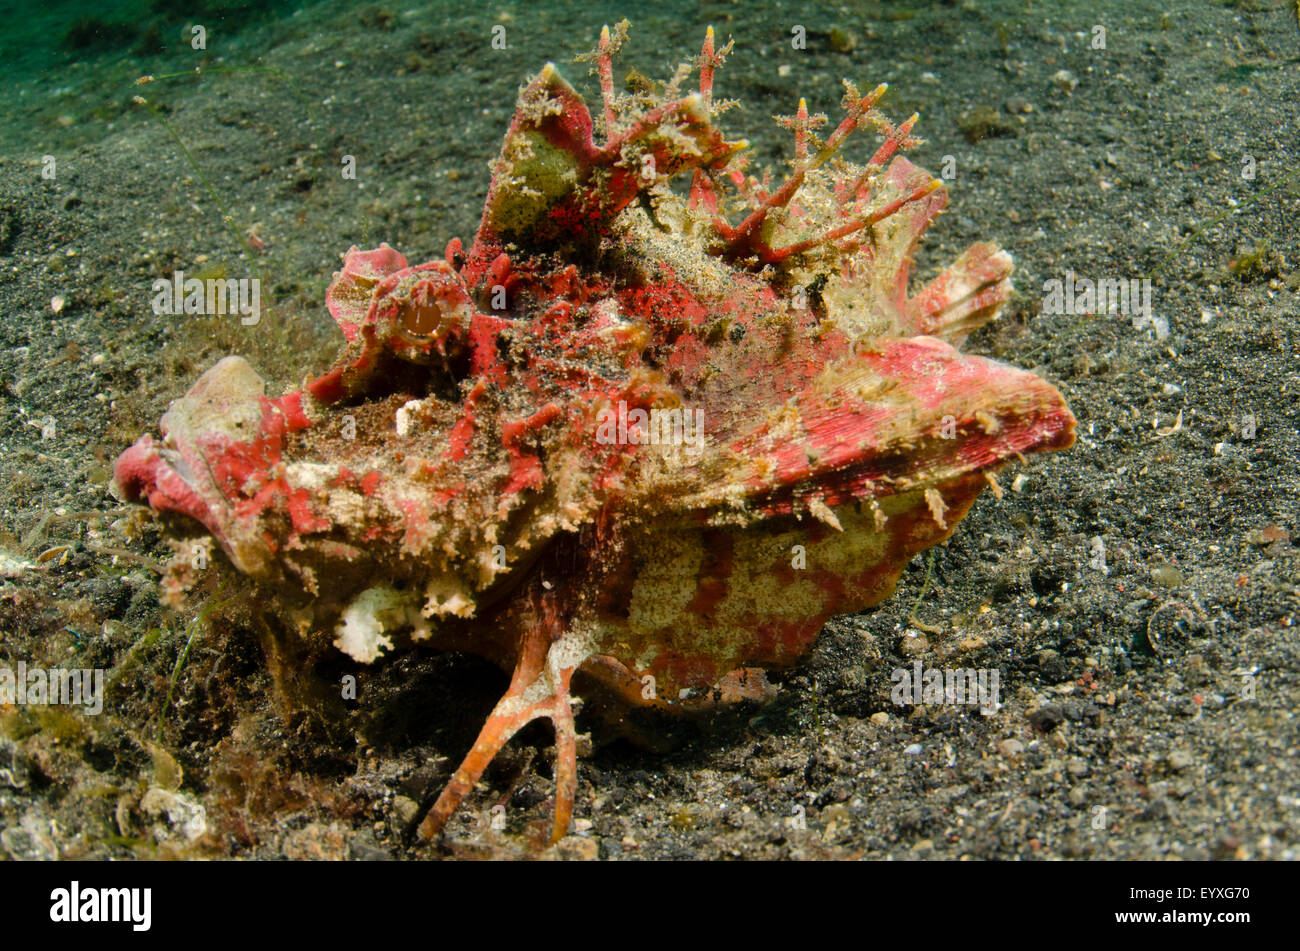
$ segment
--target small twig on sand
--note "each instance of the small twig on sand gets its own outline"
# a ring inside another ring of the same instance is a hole
[[[921,588],[908,613],[907,619],[910,624],[929,633],[941,633],[943,628],[923,623],[916,618],[915,613],[930,586],[935,557],[933,548],[927,554],[926,571]]]
[[[162,574],[165,568],[153,559],[125,549],[100,545],[84,541],[80,544],[90,551],[119,558],[137,563],[158,574]]]
[[[118,509],[106,510],[93,509],[59,514],[47,511],[20,542],[20,551],[26,553],[31,551],[35,546],[43,541],[45,532],[50,526],[71,521],[87,520],[94,517],[107,518],[124,515],[130,512],[131,508],[123,507]]]

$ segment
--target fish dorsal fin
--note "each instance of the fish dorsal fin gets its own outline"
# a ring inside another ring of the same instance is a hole
[[[493,177],[477,239],[480,257],[509,244],[539,250],[580,243],[600,233],[617,213],[668,178],[697,167],[722,165],[747,143],[726,141],[712,122],[709,104],[698,94],[663,102],[647,111],[607,118],[606,141],[598,146],[593,140],[593,119],[584,101],[550,63],[521,91],[514,116],[493,169]]]
[[[521,91],[514,116],[493,169],[493,176],[479,234],[489,234],[502,241],[523,242],[534,235],[563,228],[563,210],[571,206],[575,211],[582,197],[580,187],[589,176],[597,150],[592,141],[592,118],[583,100],[552,64],[548,63],[537,77]]]

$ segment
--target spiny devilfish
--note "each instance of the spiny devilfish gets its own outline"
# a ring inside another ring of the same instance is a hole
[[[1075,421],[1057,390],[1032,374],[955,350],[970,332],[994,318],[1010,294],[1011,257],[990,243],[976,244],[915,294],[908,294],[910,259],[922,233],[947,204],[942,184],[902,157],[916,117],[894,126],[876,108],[883,85],[864,95],[846,81],[845,116],[823,141],[804,102],[781,122],[794,133],[792,172],[781,185],[747,174],[743,141],[727,141],[713,122],[728,104],[712,99],[713,73],[726,57],[709,30],[698,61],[698,93],[678,93],[693,65],[683,65],[671,82],[617,92],[610,60],[627,36],[624,21],[584,58],[598,75],[604,110],[596,119],[550,63],[525,89],[495,165],[480,227],[468,253],[453,239],[442,259],[412,267],[395,249],[349,250],[326,298],[348,344],[333,368],[298,391],[268,399],[261,378],[238,356],[219,361],[163,416],[161,443],[145,436],[117,460],[114,484],[122,497],[197,520],[258,590],[271,664],[283,686],[337,647],[364,664],[407,642],[482,655],[513,671],[509,687],[420,828],[425,837],[437,834],[508,739],[531,720],[550,718],[557,738],[554,836],[568,829],[575,797],[577,740],[571,684],[626,704],[681,710],[770,692],[761,669],[796,664],[830,616],[871,607],[888,596],[913,555],[945,539],[1006,460],[1071,445]],[[839,156],[846,137],[866,125],[883,141],[863,166]],[[175,599],[195,580],[182,536],[164,586]],[[703,421],[701,439],[674,439],[683,418]],[[688,173],[689,194],[674,193],[669,179]],[[177,536],[189,520],[169,518]]]

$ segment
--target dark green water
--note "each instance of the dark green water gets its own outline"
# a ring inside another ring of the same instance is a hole
[[[0,152],[81,144],[105,138],[122,115],[130,111],[136,77],[211,68],[243,68],[266,63],[284,44],[305,41],[320,54],[298,53],[295,63],[278,65],[305,81],[331,69],[333,51],[350,37],[373,37],[376,47],[395,50],[390,66],[401,67],[407,54],[403,35],[416,30],[424,47],[436,50],[437,64],[426,65],[424,73],[446,73],[457,98],[473,93],[472,79],[498,64],[519,80],[550,58],[561,64],[592,45],[601,25],[628,17],[634,24],[633,42],[625,53],[625,64],[658,75],[697,51],[706,24],[739,40],[728,75],[738,79],[752,73],[761,90],[781,62],[792,60],[791,35],[800,29],[808,36],[795,61],[828,64],[837,75],[869,71],[871,80],[888,79],[896,60],[917,62],[947,55],[959,58],[972,30],[1009,38],[1052,15],[1056,5],[1018,2],[852,2],[687,3],[565,2],[466,4],[446,1],[397,3],[374,0],[123,0],[99,3],[56,0],[36,5],[8,0],[0,5],[0,87],[5,90],[5,109],[0,114]],[[495,61],[482,55],[492,29],[509,30],[508,49]],[[835,49],[833,30],[848,31],[855,49]],[[196,48],[195,26],[204,27],[205,48]]]

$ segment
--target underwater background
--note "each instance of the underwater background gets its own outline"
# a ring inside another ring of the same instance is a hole
[[[1017,298],[965,348],[1038,372],[1064,392],[1079,422],[1080,442],[1068,452],[1030,459],[1000,503],[984,497],[949,542],[905,571],[896,596],[870,612],[829,622],[808,662],[779,675],[777,700],[684,724],[648,724],[638,743],[607,742],[581,761],[576,832],[556,847],[564,857],[1296,858],[1300,799],[1297,649],[1300,414],[1300,10],[1294,0],[1103,2],[604,3],[0,3],[0,609],[0,663],[104,669],[105,710],[0,703],[0,845],[10,858],[519,856],[534,848],[520,830],[546,813],[545,730],[521,734],[487,780],[509,796],[509,828],[458,827],[438,850],[414,842],[411,826],[468,745],[505,681],[491,664],[461,655],[404,655],[378,665],[351,721],[288,726],[237,595],[213,583],[182,613],[159,604],[158,569],[168,553],[157,525],[109,494],[112,461],[223,355],[243,354],[277,394],[330,364],[340,343],[323,294],[347,247],[390,243],[414,261],[439,257],[449,238],[471,240],[519,87],[551,60],[592,104],[599,88],[575,57],[593,48],[602,24],[633,21],[615,72],[662,78],[696,55],[708,24],[736,47],[716,77],[715,94],[740,101],[719,124],[750,141],[755,164],[781,170],[790,137],[771,120],[799,102],[837,117],[844,79],[892,87],[881,107],[896,120],[920,112],[913,162],[936,172],[951,162],[950,203],[916,256],[921,280],[976,240],[996,240],[1015,257]],[[890,704],[890,671],[916,661],[1000,670],[1003,708],[996,714]],[[269,310],[255,327],[227,317],[157,316],[150,307],[153,280],[175,273],[261,279]],[[1150,315],[1064,313],[1047,304],[1049,282],[1070,276],[1151,282]]]

